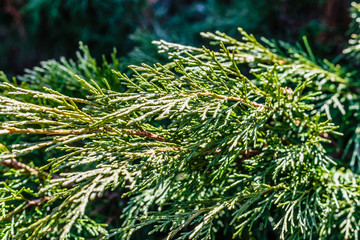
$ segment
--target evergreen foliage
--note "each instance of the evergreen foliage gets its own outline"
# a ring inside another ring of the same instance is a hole
[[[168,54],[170,60],[165,64],[130,66],[132,74],[121,74],[115,52],[110,64],[104,59],[98,64],[84,45],[77,62],[64,60],[45,62],[19,79],[23,85],[12,84],[3,75],[1,84],[0,115],[4,120],[0,126],[0,135],[20,134],[26,136],[19,142],[9,146],[1,145],[0,232],[1,239],[86,239],[91,237],[101,239],[131,239],[139,229],[150,229],[149,233],[165,232],[166,239],[213,239],[228,236],[246,239],[264,239],[268,233],[274,231],[280,239],[357,239],[359,234],[359,166],[360,154],[359,77],[353,60],[347,61],[347,67],[315,57],[306,38],[297,46],[256,38],[239,28],[241,35],[240,41],[221,32],[201,34],[213,44],[216,50],[186,46],[162,41],[155,42],[160,51]],[[114,207],[121,210],[121,221],[101,219],[96,215],[99,204],[109,204],[107,196],[112,193],[120,194],[123,200],[116,199]],[[357,35],[353,35],[350,45],[345,51],[351,57],[358,58]],[[47,163],[28,158],[46,150]],[[353,4],[354,23],[360,10],[359,4]]]

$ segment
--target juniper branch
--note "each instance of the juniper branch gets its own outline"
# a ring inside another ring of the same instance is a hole
[[[352,83],[351,76],[326,61],[320,63],[309,54],[290,47],[287,54],[281,54],[271,42],[260,43],[253,36],[241,31],[244,39],[240,41],[220,33],[205,35],[219,44],[219,50],[213,51],[206,48],[195,48],[160,41],[160,49],[168,51],[172,61],[167,64],[132,66],[133,74],[128,76],[113,69],[108,69],[109,76],[122,82],[125,92],[118,92],[103,88],[98,84],[103,79],[89,80],[68,69],[73,74],[71,79],[88,92],[84,99],[70,97],[49,89],[44,92],[24,89],[7,84],[1,84],[5,95],[10,92],[10,96],[0,97],[0,114],[6,117],[0,128],[1,135],[20,134],[42,135],[34,145],[14,145],[12,153],[1,155],[1,159],[9,159],[43,148],[56,154],[43,169],[59,173],[61,177],[41,182],[34,202],[27,201],[14,184],[0,191],[0,199],[8,205],[12,200],[21,202],[20,210],[4,209],[5,213],[19,218],[39,202],[40,213],[34,213],[34,218],[18,223],[16,237],[35,239],[40,237],[65,239],[76,234],[75,226],[80,229],[81,219],[88,218],[90,204],[108,191],[116,191],[127,199],[122,217],[123,225],[109,233],[102,227],[103,238],[120,237],[130,239],[135,230],[151,225],[154,231],[168,231],[167,239],[212,238],[213,230],[227,225],[235,238],[247,228],[251,231],[267,221],[270,228],[277,230],[281,239],[330,238],[334,236],[348,239],[358,234],[356,224],[360,218],[355,211],[360,198],[358,177],[355,173],[336,168],[336,161],[330,157],[324,146],[337,134],[336,127],[324,113],[323,107],[336,102],[340,113],[348,104],[341,96],[357,99],[352,92],[347,91]],[[43,196],[51,196],[51,200],[38,200]],[[8,217],[4,223],[6,227],[11,226]],[[243,68],[251,70],[245,75],[241,72]],[[348,89],[335,94],[337,88]],[[336,235],[332,228],[336,222]]]

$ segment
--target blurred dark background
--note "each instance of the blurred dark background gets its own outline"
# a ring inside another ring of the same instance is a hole
[[[0,0],[0,69],[10,76],[22,74],[25,68],[31,68],[38,65],[40,61],[63,56],[70,58],[74,57],[80,40],[88,45],[93,56],[99,59],[102,55],[107,56],[116,47],[124,65],[143,62],[149,63],[163,61],[164,56],[159,56],[150,41],[161,39],[169,41],[198,46],[205,44],[200,37],[199,32],[219,30],[236,37],[237,27],[241,27],[257,36],[284,40],[292,43],[299,41],[303,35],[307,35],[318,56],[336,54],[340,53],[349,23],[348,9],[351,1],[345,0],[303,0],[299,1],[287,0],[50,0]]]

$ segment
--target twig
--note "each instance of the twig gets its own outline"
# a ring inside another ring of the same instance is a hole
[[[91,130],[87,128],[82,128],[73,130],[61,129],[57,130],[41,129],[37,129],[29,128],[23,129],[12,127],[0,126],[0,135],[13,134],[29,134],[50,135],[79,135],[77,134],[96,132],[111,131],[111,128],[105,127],[103,129],[99,129]],[[142,136],[159,141],[163,141],[166,139],[165,138],[144,130],[121,129],[119,130],[127,133],[131,135]]]
[[[2,165],[5,167],[16,169],[16,170],[23,169],[30,173],[35,175],[39,175],[39,171],[25,164],[20,162],[13,158],[9,159],[7,159],[1,162],[1,166]],[[48,176],[47,172],[46,174],[45,172],[44,175]]]
[[[39,206],[46,201],[49,201],[51,198],[47,196],[44,196],[44,197],[34,200],[30,200],[22,207],[11,212],[4,217],[2,218],[0,218],[0,221],[9,220],[10,220],[12,216],[18,213],[23,211],[29,207],[32,206]]]
[[[123,131],[132,135],[140,136],[144,136],[151,139],[163,142],[164,140],[165,142],[165,138],[152,133],[144,130],[140,131],[138,131],[130,129],[123,129],[120,131]]]
[[[49,135],[75,135],[84,133],[89,131],[88,129],[84,128],[73,130],[60,129],[60,130],[37,129],[29,128],[23,129],[12,127],[8,127],[2,126],[0,127],[4,129],[0,129],[0,135],[13,134],[30,134]]]

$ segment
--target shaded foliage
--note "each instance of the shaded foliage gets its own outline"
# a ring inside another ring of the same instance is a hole
[[[120,56],[129,56],[123,59],[123,65],[145,63],[165,62],[164,56],[156,54],[156,49],[149,43],[153,40],[163,39],[168,41],[199,46],[207,43],[198,36],[199,32],[220,30],[231,35],[237,34],[234,26],[243,26],[245,30],[252,32],[256,35],[271,37],[294,42],[305,34],[316,43],[321,53],[328,53],[338,49],[342,34],[347,27],[347,1],[330,0],[313,2],[309,0],[294,2],[286,0],[256,1],[252,0],[238,1],[231,0],[227,1],[207,0],[198,1],[138,0],[125,1],[121,0],[101,1],[96,0],[64,1],[28,0],[30,1],[19,0],[13,1],[5,0],[0,3],[0,53],[2,57],[0,61],[1,69],[10,74],[16,74],[23,73],[23,69],[37,65],[39,61],[62,56],[73,58],[80,40],[90,47],[95,58],[100,59],[102,54],[108,55],[115,46]]]

